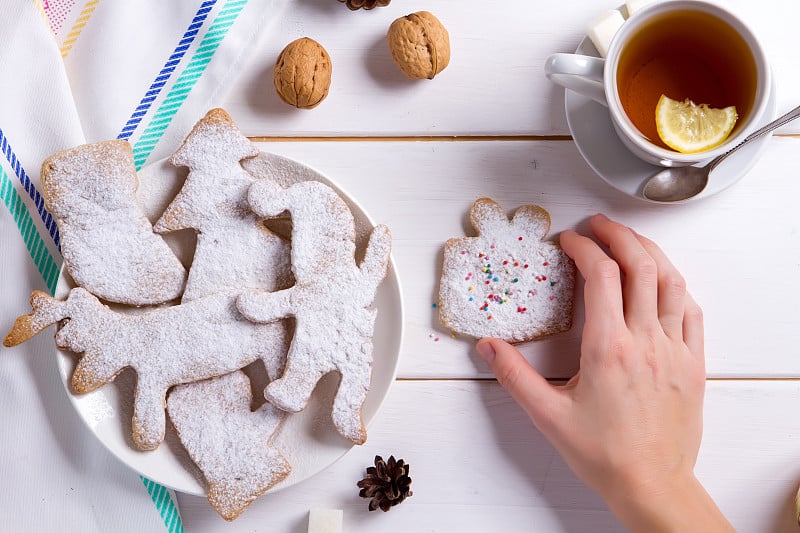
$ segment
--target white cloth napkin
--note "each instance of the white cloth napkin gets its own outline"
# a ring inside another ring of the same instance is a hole
[[[0,295],[0,335],[9,331],[17,315],[28,312],[28,298],[32,290],[54,291],[61,265],[60,240],[55,223],[44,208],[39,177],[42,161],[56,151],[89,142],[122,137],[132,143],[138,168],[171,154],[197,120],[219,101],[254,41],[285,3],[279,0],[138,0],[132,3],[107,0],[12,0],[0,22]],[[167,489],[139,476],[111,455],[87,429],[72,408],[56,368],[51,329],[13,350],[0,347],[0,515],[9,531],[184,531],[173,496]]]

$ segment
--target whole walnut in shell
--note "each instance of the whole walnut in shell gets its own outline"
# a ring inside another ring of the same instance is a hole
[[[421,11],[396,19],[390,26],[387,37],[389,48],[394,61],[403,73],[411,79],[432,79],[448,65],[450,58],[450,45],[448,32],[439,20],[429,12]]]
[[[288,44],[280,54],[274,67],[273,78],[276,90],[281,99],[288,104],[303,109],[312,109],[324,100],[328,93],[331,81],[332,65],[330,57],[324,47],[314,40],[307,37],[303,37]]]

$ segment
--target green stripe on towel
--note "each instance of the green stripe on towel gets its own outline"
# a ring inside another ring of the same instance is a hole
[[[45,245],[41,236],[33,221],[28,208],[14,186],[5,170],[0,166],[0,196],[8,209],[22,236],[30,256],[43,278],[50,293],[54,293],[59,276],[59,265]]]
[[[184,533],[184,529],[176,506],[169,492],[165,487],[142,476],[140,477],[159,513],[169,533]]]
[[[209,28],[192,57],[189,63],[179,76],[145,129],[133,147],[133,152],[136,169],[139,170],[145,163],[190,92],[204,72],[224,37],[246,4],[248,0],[228,0]]]

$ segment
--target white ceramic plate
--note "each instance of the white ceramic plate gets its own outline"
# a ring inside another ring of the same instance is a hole
[[[70,391],[69,381],[77,356],[55,349],[59,371],[73,406],[89,428],[112,454],[141,475],[175,490],[196,495],[205,495],[205,487],[198,471],[181,445],[168,420],[165,440],[155,451],[144,452],[134,449],[131,439],[132,400],[135,383],[134,371],[127,369],[113,382],[90,394],[76,395]],[[354,446],[336,432],[330,419],[331,404],[338,381],[338,375],[330,374],[320,382],[307,406],[302,412],[287,416],[273,442],[287,458],[292,466],[292,473],[272,491],[288,487],[306,479],[329,466]],[[378,290],[374,304],[378,311],[374,336],[374,361],[371,387],[363,409],[363,416],[368,429],[395,378],[401,347],[404,320],[400,286],[395,264],[391,259],[387,275]],[[245,166],[256,176],[273,176],[284,186],[300,181],[317,180],[332,186],[345,200],[352,210],[356,223],[359,253],[363,253],[366,237],[375,224],[357,202],[320,173],[298,162],[273,154],[262,153]],[[138,198],[150,220],[155,221],[180,188],[185,178],[185,169],[176,169],[164,160],[145,167],[139,174]],[[189,232],[179,232],[167,237],[168,243],[186,265],[190,264],[195,240]],[[75,282],[63,271],[56,289],[56,298],[64,299]]]
[[[568,126],[579,151],[591,168],[611,186],[631,196],[650,201],[643,198],[641,190],[648,178],[662,168],[646,163],[639,159],[627,150],[617,135],[606,107],[582,95],[570,90],[565,90],[565,107]],[[701,193],[687,201],[708,197],[721,191],[734,184],[746,174],[757,161],[771,136],[768,134],[750,144],[728,158],[715,169],[707,186]],[[774,79],[766,114],[758,123],[765,124],[774,118],[776,110]],[[577,48],[576,53],[593,56],[599,56],[598,52],[587,36]]]

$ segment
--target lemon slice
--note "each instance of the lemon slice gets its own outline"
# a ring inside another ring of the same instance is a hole
[[[712,108],[707,104],[697,105],[689,99],[680,102],[669,98],[662,94],[656,107],[656,123],[658,135],[667,146],[681,153],[695,153],[711,149],[721,144],[728,137],[734,126],[738,117],[735,106],[730,106],[722,109]]]

